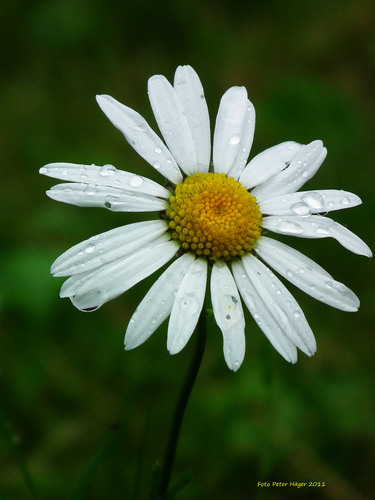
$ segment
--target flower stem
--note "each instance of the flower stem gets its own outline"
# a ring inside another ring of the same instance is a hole
[[[165,454],[164,459],[159,486],[158,498],[164,498],[167,492],[176,452],[177,445],[183,419],[187,404],[199,370],[205,349],[206,337],[206,312],[204,307],[200,315],[197,327],[197,336],[196,343],[192,358],[176,405],[173,419]]]

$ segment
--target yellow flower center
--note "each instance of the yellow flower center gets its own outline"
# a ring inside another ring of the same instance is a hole
[[[175,194],[169,198],[169,206],[166,210],[166,215],[173,238],[181,242],[181,247],[187,251],[193,251],[198,255],[202,255],[212,260],[221,258],[228,261],[237,256],[242,256],[247,252],[251,251],[256,241],[261,235],[261,215],[256,199],[240,183],[224,174],[214,173],[197,173],[186,178],[186,180],[176,186]]]

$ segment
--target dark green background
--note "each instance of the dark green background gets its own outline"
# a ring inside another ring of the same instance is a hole
[[[0,498],[15,500],[31,498],[17,464],[16,449],[28,469],[40,499],[132,499],[138,458],[144,448],[141,499],[147,494],[154,461],[162,456],[172,411],[194,340],[178,356],[170,357],[166,349],[166,325],[162,326],[145,345],[131,352],[123,352],[123,336],[130,315],[155,279],[154,275],[93,314],[79,313],[69,301],[57,298],[62,280],[49,277],[49,266],[56,257],[72,245],[95,234],[144,217],[62,205],[47,198],[44,193],[55,181],[38,175],[39,166],[52,161],[109,164],[162,180],[131,148],[96,106],[95,93],[107,93],[137,110],[155,127],[146,92],[147,77],[159,72],[171,79],[177,64],[191,64],[198,72],[204,85],[213,124],[222,92],[232,85],[245,85],[258,113],[253,154],[287,139],[307,143],[320,137],[328,148],[328,158],[308,188],[343,188],[361,195],[364,205],[332,215],[360,235],[374,249],[374,141],[375,5],[372,0],[300,2],[296,0],[245,2],[239,0],[118,2],[105,0],[13,0],[0,3],[1,80],[0,135],[1,187],[0,306],[2,316],[0,374],[2,433],[0,437]],[[349,253],[335,241],[289,239],[290,244],[309,255],[359,295],[362,308],[354,315],[335,310],[289,287],[303,308],[317,338],[318,353],[311,359],[301,354],[297,365],[291,366],[276,353],[251,318],[247,316],[247,349],[244,363],[237,373],[230,372],[224,363],[219,329],[211,322],[205,357],[184,422],[173,480],[186,468],[193,469],[193,481],[180,493],[180,499],[209,499],[296,498],[346,500],[371,498],[374,486],[374,312],[375,302],[373,261]],[[257,488],[258,481],[325,481],[325,488],[285,489]],[[149,420],[146,444],[142,445]]]

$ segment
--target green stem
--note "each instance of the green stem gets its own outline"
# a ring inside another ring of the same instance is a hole
[[[176,406],[173,419],[168,442],[164,458],[159,487],[158,498],[164,498],[167,492],[176,452],[177,445],[183,419],[187,404],[199,370],[205,349],[206,337],[206,311],[203,307],[197,327],[197,336],[195,348]]]

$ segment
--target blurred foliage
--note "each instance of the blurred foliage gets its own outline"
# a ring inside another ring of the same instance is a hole
[[[151,277],[94,314],[82,314],[57,295],[62,281],[49,276],[49,265],[64,250],[87,237],[140,218],[93,209],[86,210],[52,202],[43,193],[54,181],[38,176],[38,167],[51,161],[112,164],[161,180],[132,150],[95,105],[95,93],[107,93],[134,108],[154,124],[146,93],[146,78],[159,72],[171,79],[177,64],[191,64],[199,73],[205,89],[213,123],[221,94],[231,85],[246,85],[258,114],[253,153],[290,138],[305,143],[317,138],[323,139],[330,154],[309,187],[346,189],[360,195],[365,205],[334,216],[354,230],[374,249],[374,160],[375,5],[371,0],[285,1],[244,2],[238,0],[117,2],[113,0],[6,0],[0,3],[1,74],[0,150],[2,171],[1,245],[0,249],[1,375],[0,498],[18,500],[32,498],[19,464],[27,468],[38,499],[76,499],[131,498],[137,486],[137,464],[142,462],[140,499],[147,494],[155,461],[162,456],[174,405],[193,346],[174,357],[167,355],[164,324],[143,347],[126,353],[121,345],[127,321],[155,277]],[[183,426],[173,481],[186,469],[192,469],[193,479],[177,497],[183,499],[320,498],[339,500],[370,498],[373,491],[375,412],[373,392],[375,283],[373,262],[351,254],[332,241],[293,240],[292,244],[328,269],[338,281],[344,281],[361,297],[361,310],[354,315],[333,310],[293,289],[317,337],[318,351],[312,360],[302,355],[295,366],[288,365],[272,348],[251,318],[247,316],[247,350],[244,364],[235,375],[225,368],[219,331],[213,323],[209,328],[207,349]],[[326,488],[257,488],[258,481],[325,481]]]

